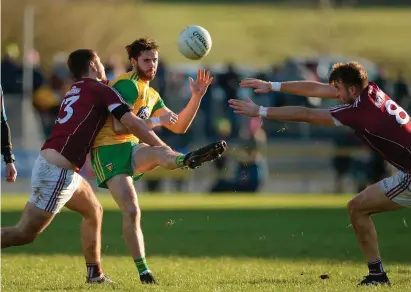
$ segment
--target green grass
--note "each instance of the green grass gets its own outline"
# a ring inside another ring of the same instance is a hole
[[[218,291],[407,291],[411,285],[410,251],[411,235],[407,222],[411,222],[411,214],[408,210],[378,215],[373,218],[380,236],[380,246],[386,268],[393,283],[393,288],[357,289],[355,285],[367,271],[344,207],[350,196],[306,196],[302,195],[276,196],[198,196],[155,195],[140,197],[143,214],[143,224],[150,268],[155,272],[160,284],[154,287],[140,287],[133,262],[129,256],[121,235],[121,215],[109,196],[98,196],[105,210],[103,228],[103,266],[106,273],[116,281],[116,285],[104,287],[89,287],[84,284],[85,270],[79,242],[79,229],[80,217],[68,210],[59,215],[52,224],[32,245],[2,250],[2,291],[83,291],[88,290],[107,291]],[[27,197],[2,195],[2,226],[16,223]],[[330,279],[320,280],[320,274],[329,274]]]
[[[161,46],[161,57],[171,63],[186,62],[177,49],[177,37],[184,27],[191,24],[198,24],[209,30],[213,40],[213,49],[204,62],[210,64],[232,61],[238,64],[262,67],[290,56],[321,53],[342,54],[367,57],[397,69],[401,68],[411,74],[411,60],[408,56],[411,43],[408,30],[411,25],[411,8],[393,9],[349,9],[325,10],[267,5],[169,4],[131,4],[105,5],[92,3],[84,4],[59,4],[54,6],[48,1],[44,6],[40,0],[36,4],[35,46],[42,52],[42,61],[49,64],[54,52],[87,46],[95,48],[105,57],[114,52],[121,53],[126,61],[124,46],[138,37],[147,36],[155,38]],[[5,1],[2,37],[3,43],[22,39],[15,33],[22,30],[21,15],[23,5],[16,5],[16,2],[27,2],[27,0]]]

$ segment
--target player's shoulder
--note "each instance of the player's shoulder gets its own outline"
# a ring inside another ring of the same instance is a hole
[[[358,101],[361,105],[372,105],[373,107],[380,108],[384,105],[386,101],[390,99],[390,98],[384,91],[380,89],[376,83],[372,82],[370,82],[367,87],[363,90],[362,94],[359,96]]]
[[[133,83],[139,80],[137,74],[132,71],[130,71],[122,74],[121,74],[115,78],[111,83],[110,81],[110,85],[113,86],[121,81],[122,83],[126,83],[130,82]]]
[[[149,87],[148,90],[147,94],[148,92],[148,94],[157,98],[161,96],[160,95],[153,87]]]

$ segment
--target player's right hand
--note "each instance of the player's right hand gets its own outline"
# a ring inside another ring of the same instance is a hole
[[[160,118],[160,122],[162,126],[171,125],[176,124],[178,121],[178,115],[171,111],[166,114],[162,116],[158,117]]]
[[[240,87],[245,88],[252,88],[256,89],[253,91],[256,93],[269,93],[271,90],[272,89],[271,84],[270,82],[258,79],[252,78],[246,78],[240,82]]]
[[[9,182],[15,182],[17,177],[17,171],[15,167],[14,163],[10,163],[6,164],[6,170],[5,168],[6,176],[6,181]]]

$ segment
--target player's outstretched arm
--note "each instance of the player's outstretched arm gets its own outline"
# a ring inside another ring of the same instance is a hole
[[[197,77],[195,81],[191,78],[189,78],[190,83],[190,87],[192,95],[188,103],[184,109],[178,114],[178,120],[176,123],[166,124],[164,126],[174,133],[183,134],[187,131],[196,115],[200,105],[201,101],[213,79],[214,78],[210,76],[210,72],[206,72],[205,70],[198,70]],[[171,110],[165,106],[153,113],[153,117],[159,117],[171,113]]]
[[[267,93],[271,91],[278,91],[291,94],[310,97],[329,98],[338,98],[336,88],[328,84],[312,81],[300,81],[278,82],[272,82],[251,78],[246,78],[240,82],[240,87],[245,88],[253,88],[255,93]]]
[[[248,97],[245,101],[241,100],[231,99],[229,101],[229,106],[234,109],[234,113],[251,117],[261,117],[283,121],[298,122],[305,122],[320,125],[336,126],[335,122],[329,110],[327,109],[311,109],[309,108],[296,106],[274,107],[265,108],[256,104]]]
[[[148,127],[146,122],[130,112],[128,112],[121,117],[120,122],[128,129],[130,133],[137,137],[143,142],[151,146],[162,146],[166,145],[154,132],[153,130]]]

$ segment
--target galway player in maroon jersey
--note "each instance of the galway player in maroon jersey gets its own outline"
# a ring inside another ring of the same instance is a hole
[[[72,52],[68,59],[68,67],[76,80],[66,95],[62,103],[59,114],[51,135],[44,144],[39,155],[34,164],[32,175],[32,194],[22,213],[19,223],[12,227],[1,227],[1,248],[29,244],[48,226],[55,216],[64,206],[79,213],[84,218],[81,229],[82,247],[86,262],[88,283],[108,283],[113,282],[105,277],[100,265],[102,207],[95,196],[89,184],[78,174],[78,170],[82,167],[95,138],[110,113],[114,116],[132,133],[149,145],[158,146],[165,145],[147,125],[145,121],[132,114],[129,108],[115,90],[97,80],[105,79],[104,67],[94,50],[84,49]]]
[[[399,170],[394,176],[385,179],[368,187],[348,203],[349,216],[361,249],[368,263],[369,273],[359,285],[377,285],[382,284],[391,285],[382,265],[379,250],[376,230],[370,218],[372,214],[400,209],[404,207],[411,207],[411,122],[409,114],[397,104],[374,83],[368,81],[366,70],[357,62],[334,64],[329,77],[329,84],[307,81],[279,82],[269,82],[248,78],[240,82],[240,86],[246,88],[254,88],[256,93],[267,93],[271,91],[277,91],[304,96],[339,99],[342,105],[327,109],[312,109],[303,107],[291,106],[276,108],[267,108],[256,105],[249,97],[246,101],[236,100],[230,100],[229,103],[235,113],[255,117],[259,116],[267,118],[285,121],[304,122],[321,125],[338,126],[347,126],[353,129],[356,135],[371,149],[377,153]]]

